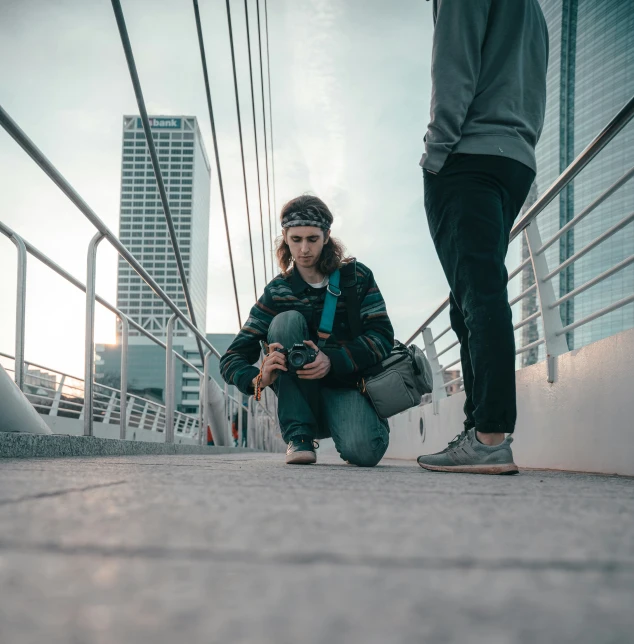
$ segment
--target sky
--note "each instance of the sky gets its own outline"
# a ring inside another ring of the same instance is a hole
[[[419,162],[429,115],[431,80],[432,3],[415,0],[268,0],[276,211],[290,198],[309,191],[325,200],[335,216],[333,235],[341,239],[351,255],[371,267],[384,295],[397,337],[405,341],[446,296],[449,291],[430,238],[423,207],[423,184]],[[123,114],[138,112],[110,0],[4,0],[0,28],[0,103],[106,224],[118,233]],[[197,116],[208,155],[212,161],[207,332],[238,332],[235,306],[192,3],[187,0],[121,0],[149,114]],[[86,248],[96,230],[4,131],[0,129],[0,220],[82,281],[86,280]],[[225,2],[221,0],[199,0],[242,313],[245,317],[254,300]],[[83,374],[85,298],[82,293],[31,258],[28,267],[26,360],[75,374]],[[260,240],[255,148],[250,97],[244,3],[231,0],[249,194],[254,240]],[[12,242],[0,235],[0,352],[14,353],[16,256]],[[97,293],[116,304],[116,254],[105,241],[98,250]],[[259,147],[263,149],[255,0],[248,0],[255,74]],[[95,340],[99,343],[115,342],[115,317],[98,305]],[[261,245],[254,241],[259,293],[264,287]]]

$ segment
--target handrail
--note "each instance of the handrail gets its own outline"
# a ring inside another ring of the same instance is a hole
[[[170,358],[175,357],[192,369],[200,378],[204,378],[203,372],[171,347],[171,343],[164,343],[111,304],[95,293],[95,259],[96,247],[104,237],[100,232],[94,236],[89,246],[88,277],[90,288],[83,284],[0,221],[0,231],[17,245],[19,252],[19,270],[23,276],[22,287],[18,287],[18,311],[24,302],[26,289],[25,277],[27,256],[31,254],[72,284],[87,294],[87,316],[86,353],[89,357],[86,361],[84,379],[52,370],[45,366],[26,362],[18,349],[23,346],[24,328],[19,326],[16,335],[16,354],[21,356],[19,360],[8,354],[2,354],[16,362],[14,372],[19,388],[24,389],[23,365],[29,364],[62,376],[62,382],[67,377],[82,383],[82,387],[71,387],[82,393],[84,402],[81,407],[85,425],[83,435],[92,435],[92,426],[95,408],[109,409],[103,402],[95,401],[95,388],[102,386],[95,380],[93,356],[94,344],[94,304],[98,301],[120,318],[123,328],[121,359],[121,383],[119,411],[120,421],[120,439],[126,439],[126,424],[131,415],[126,413],[127,397],[127,346],[128,330],[131,325],[168,352]],[[166,375],[166,391],[173,387],[173,375]],[[132,414],[135,400],[139,398],[131,395],[132,404],[130,410]],[[174,320],[182,318],[174,314],[171,318],[172,326]],[[220,355],[205,338],[206,343],[215,351],[214,355]],[[209,350],[204,358],[211,356],[213,352]],[[17,378],[19,373],[22,381]]]
[[[128,392],[127,397],[133,399],[130,409],[131,418],[140,415],[134,408],[137,402],[149,405],[153,412],[165,412],[165,405],[159,402]],[[26,365],[39,368],[56,375],[62,375],[83,382],[81,378],[59,371],[50,368],[33,362],[25,361]],[[66,409],[69,411],[79,414],[84,407],[84,403],[66,399],[60,402],[65,406],[78,408],[75,410]],[[96,387],[111,392],[121,395],[121,390],[96,382]],[[199,421],[198,416],[175,410],[175,415],[184,417],[190,420]],[[38,388],[51,393],[57,393],[57,389],[52,388],[44,385],[38,385]],[[108,405],[107,401],[98,401],[98,404],[102,410],[107,409]],[[0,357],[2,357],[14,360],[14,356],[0,351]],[[31,403],[35,406],[47,409],[50,407],[42,403]],[[38,396],[38,393],[26,393],[27,397],[32,396]],[[117,411],[121,409],[115,405],[113,411]],[[81,400],[82,396],[74,396],[74,398]],[[97,392],[95,394],[103,397],[104,395]],[[47,398],[47,400],[52,400],[52,398]]]
[[[583,284],[556,300],[550,307],[552,309],[556,308],[568,300],[573,298],[592,287],[608,278],[614,274],[625,268],[634,262],[634,255],[632,255],[600,274],[594,278]]]
[[[431,315],[407,341],[405,344],[408,345],[434,321],[445,309],[449,304],[449,296]]]
[[[81,382],[84,382],[82,378],[29,361],[25,361],[25,364],[29,366],[45,370],[52,374],[65,376]],[[154,405],[164,410],[165,406],[159,402],[153,400],[147,399],[142,396],[129,392],[127,392],[128,397]],[[99,388],[107,390],[111,392],[121,393],[121,390],[95,381],[95,385]],[[4,357],[12,360],[16,359],[11,355],[0,351],[0,357]],[[56,391],[51,388],[43,385],[37,385],[42,389],[50,391]],[[184,415],[188,417],[194,417],[182,412],[175,410],[175,413]],[[79,404],[69,401],[64,401],[70,404]],[[71,388],[78,389],[77,387],[66,385]],[[77,396],[75,397],[79,398],[82,396]]]
[[[165,303],[179,319],[218,359],[222,356],[213,346],[202,332],[182,313],[178,307],[108,227],[89,206],[50,161],[0,105],[0,123],[4,128],[33,160],[110,243],[117,251],[143,279],[146,283]]]
[[[634,211],[622,220],[610,228],[571,256],[566,260],[560,264],[552,271],[543,277],[543,281],[548,281],[563,271],[569,266],[585,255],[617,232],[625,227],[634,221]]]
[[[543,244],[540,249],[536,249],[535,254],[538,255],[543,253],[570,230],[576,226],[583,219],[592,212],[602,203],[634,176],[634,166],[630,170],[623,175],[577,215],[555,233],[551,239]]]
[[[605,127],[572,162],[557,179],[529,209],[515,225],[510,233],[510,241],[512,241],[535,220],[535,219],[586,166],[634,117],[634,95],[610,121]],[[408,340],[406,344],[408,345],[434,321],[450,303],[447,297],[438,308],[425,321]]]
[[[25,361],[25,363],[31,366],[41,369],[70,378],[83,382],[82,378],[60,371],[51,369],[45,366],[29,361]],[[9,354],[0,351],[0,357],[4,357],[15,361],[15,357]]]
[[[603,129],[586,147],[561,174],[558,178],[529,209],[513,228],[510,235],[510,241],[514,240],[558,195],[564,187],[568,185],[630,121],[634,116],[634,95]]]
[[[86,292],[86,286],[76,278],[45,255],[31,244],[22,238],[26,248],[27,252],[47,266],[81,291]],[[156,344],[166,349],[166,344],[156,337],[135,321],[99,295],[96,295],[96,300],[102,305],[121,319],[126,319],[130,325]],[[0,221],[0,232],[9,238],[15,235],[14,231],[5,224]],[[194,365],[181,355],[175,351],[175,356],[182,362],[195,370],[202,376],[202,371],[197,369]],[[82,381],[85,379],[60,372],[56,372]],[[33,363],[29,363],[35,366],[40,366]]]

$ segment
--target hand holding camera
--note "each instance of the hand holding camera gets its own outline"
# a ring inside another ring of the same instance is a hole
[[[262,389],[268,387],[276,381],[280,371],[288,371],[286,364],[286,353],[280,343],[273,343],[269,345],[269,352],[264,359],[261,372],[262,376],[260,384]],[[253,384],[256,384],[254,379]]]
[[[300,346],[305,353],[306,359],[298,368],[293,367],[298,378],[310,380],[323,378],[328,374],[331,368],[331,362],[327,355],[322,352],[312,341],[304,341],[304,347],[301,345],[294,345],[299,353]],[[289,367],[293,362],[298,363],[299,361],[289,351]]]
[[[284,349],[280,343],[270,343],[269,352],[265,358],[262,368],[262,376],[260,384],[262,389],[271,385],[277,380],[280,371],[291,372],[301,379],[321,379],[329,373],[331,366],[329,358],[311,341],[304,341],[304,344],[296,344],[289,350]]]

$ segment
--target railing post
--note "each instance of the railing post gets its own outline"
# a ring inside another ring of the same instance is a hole
[[[203,378],[200,397],[200,402],[202,409],[202,418],[199,439],[199,444],[202,445],[206,444],[207,427],[211,426],[211,419],[209,418],[208,399],[208,384],[210,367],[211,351],[209,351],[204,355],[203,370]]]
[[[142,412],[141,417],[139,424],[139,429],[145,429],[145,423],[149,406],[149,402],[145,402],[145,404]]]
[[[253,447],[255,443],[254,437],[255,431],[254,401],[252,396],[249,396],[248,399],[247,430],[247,447]]]
[[[58,386],[55,395],[50,412],[49,411],[49,416],[57,416],[66,377],[65,375],[62,375]]]
[[[536,220],[533,220],[531,224],[527,226],[524,232],[533,268],[537,290],[539,304],[541,313],[547,363],[547,379],[549,383],[554,383],[556,376],[556,357],[568,351],[567,342],[564,335],[557,335],[563,328],[559,312],[553,305],[556,300],[552,282],[543,280],[549,272],[545,253],[537,253],[542,246],[542,242]]]
[[[165,423],[165,443],[173,443],[174,439],[174,421],[175,399],[174,367],[173,344],[173,335],[176,316],[174,313],[169,319],[167,327],[166,358],[165,393],[165,412],[166,416]]]
[[[15,364],[14,375],[15,381],[20,390],[24,391],[25,364],[24,366],[25,336],[25,318],[26,296],[27,251],[23,239],[18,235],[13,233],[11,239],[16,246],[18,255],[17,272],[16,320],[15,339]]]
[[[126,426],[127,428],[130,424],[135,402],[135,397],[130,395],[130,399],[129,404],[126,409],[126,413],[125,420]]]
[[[243,434],[243,396],[242,392],[238,392],[237,396],[238,398],[238,446],[242,446]]]
[[[228,441],[227,445],[230,445],[232,439],[231,435],[230,412],[230,407],[229,388],[227,383],[225,381],[224,386],[224,426],[223,431],[224,431]]]
[[[126,436],[127,424],[126,420],[127,414],[127,399],[128,377],[128,350],[129,324],[127,318],[123,317],[121,319],[122,328],[121,345],[121,353],[120,404],[120,439],[125,440]]]
[[[111,394],[104,417],[103,421],[104,425],[109,423],[115,405],[117,390],[111,392]]]
[[[438,415],[439,411],[439,400],[447,397],[446,389],[444,385],[444,380],[439,362],[431,328],[427,327],[422,332],[425,350],[428,359],[432,370],[433,383],[432,398],[433,411],[434,415]]]
[[[198,422],[199,428],[202,428],[203,424],[204,416],[205,392],[204,381],[204,376],[199,377],[199,399]],[[203,363],[203,371],[204,369],[204,363],[206,359],[204,356]],[[201,444],[200,437],[199,435],[198,440],[199,444]],[[199,430],[202,432],[202,429]]]
[[[93,436],[93,394],[94,386],[93,382],[95,362],[94,353],[95,302],[96,292],[96,260],[98,245],[104,237],[100,231],[92,239],[88,247],[87,260],[86,306],[85,349],[84,394],[84,436]]]
[[[156,408],[154,420],[151,430],[151,431],[155,432],[157,431],[158,425],[160,419],[160,415],[161,407],[157,404]]]

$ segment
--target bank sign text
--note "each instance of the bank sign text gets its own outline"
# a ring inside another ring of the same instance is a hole
[[[149,117],[150,126],[154,129],[181,129],[182,119],[178,118],[163,118]],[[137,118],[137,127],[142,129],[142,123],[141,118]]]

